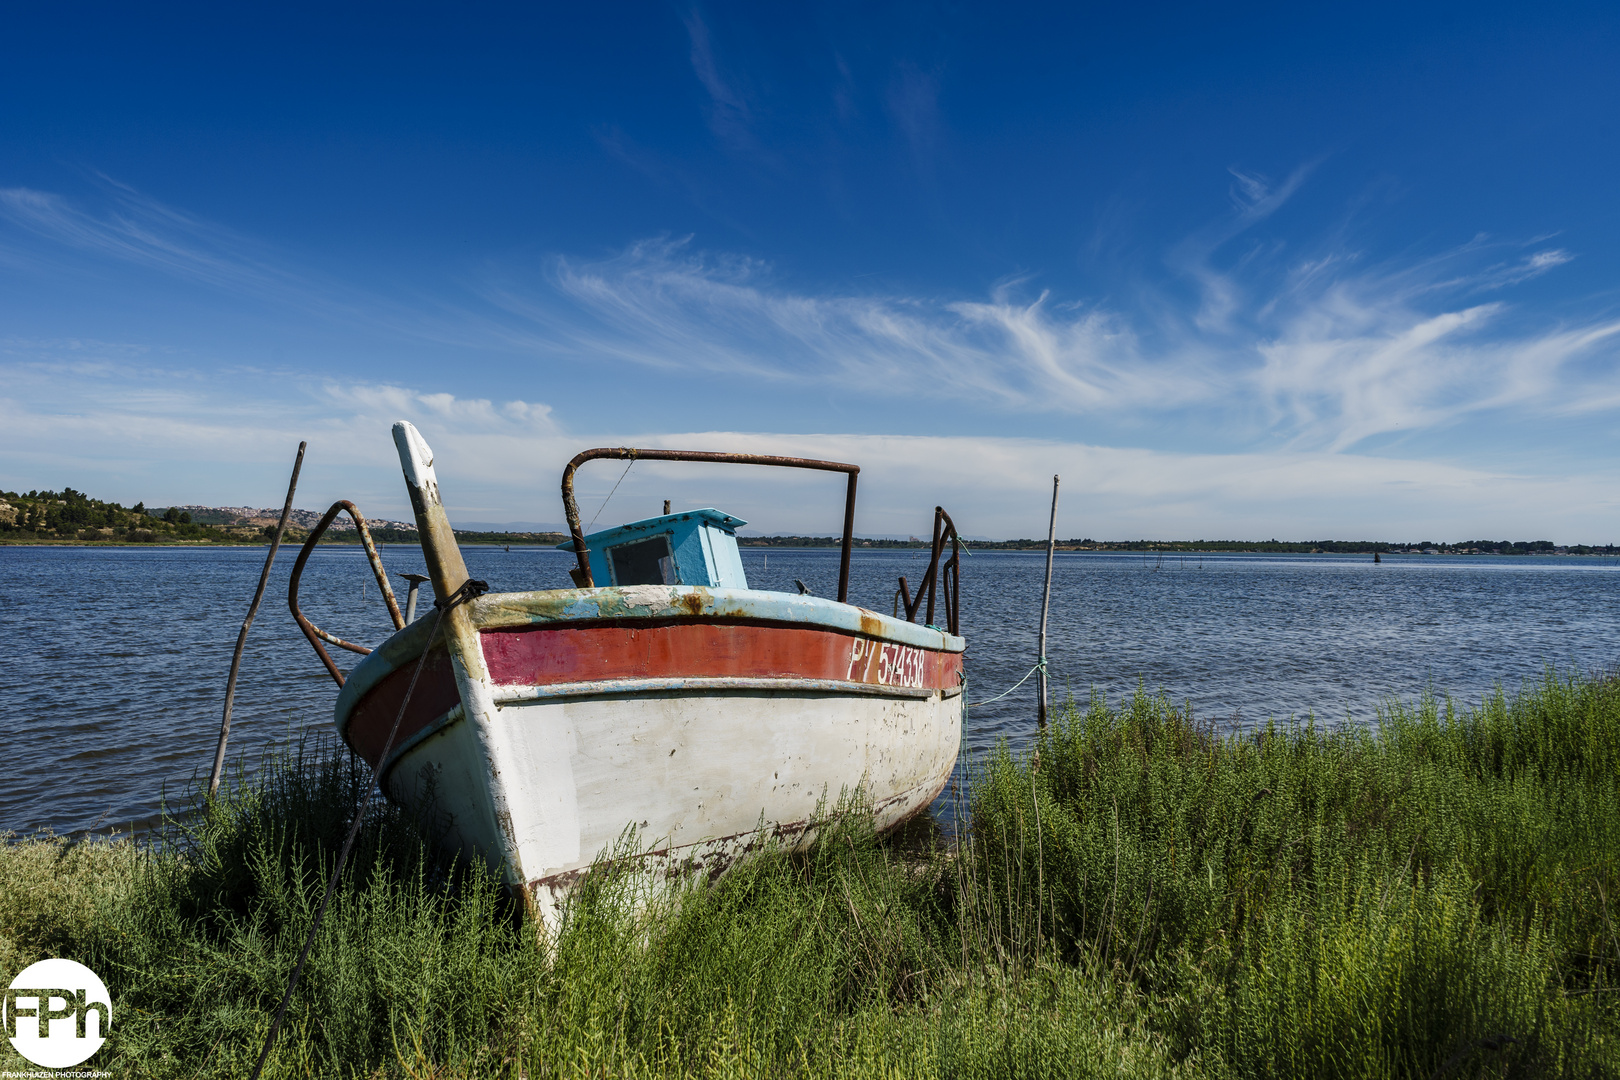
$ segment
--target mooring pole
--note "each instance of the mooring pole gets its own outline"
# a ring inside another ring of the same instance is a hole
[[[1054,475],[1052,502],[1045,570],[1045,579],[1038,645],[1039,654],[1038,679],[1039,702],[1038,707],[1038,725],[1044,727],[1047,721],[1048,705],[1048,682],[1046,666],[1046,638],[1055,544],[1055,520],[1058,501],[1059,475]]]
[[[211,799],[216,793],[221,777],[230,728],[235,690],[246,639],[261,601],[278,549],[289,519],[299,474],[307,446],[307,441],[300,441],[283,509],[258,584],[257,589],[238,636],[229,673],[221,730],[212,768],[208,794]]]
[[[421,584],[430,580],[429,576],[410,573],[397,573],[408,582],[408,591],[405,621],[407,625],[414,621],[414,617],[419,589]]]

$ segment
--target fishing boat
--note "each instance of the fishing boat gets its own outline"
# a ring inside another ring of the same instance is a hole
[[[305,544],[294,570],[288,600],[300,625],[340,687],[334,720],[344,742],[372,766],[388,799],[440,820],[453,847],[485,861],[510,886],[523,889],[546,925],[556,928],[568,890],[632,829],[637,858],[664,872],[720,872],[748,850],[773,839],[797,848],[814,842],[816,817],[856,791],[884,831],[923,811],[942,790],[955,764],[961,732],[964,640],[959,634],[959,540],[948,514],[937,507],[929,568],[914,594],[902,577],[890,615],[848,604],[857,465],[797,458],[626,448],[588,449],[568,463],[561,480],[575,588],[476,594],[444,508],[430,447],[410,423],[392,428],[435,597],[466,600],[409,621],[400,615],[365,524],[351,503],[335,503]],[[672,513],[585,535],[574,493],[575,471],[595,459],[713,462],[844,473],[846,493],[837,599],[750,588],[736,542],[743,520],[711,508]],[[298,608],[298,578],[320,534],[343,509],[354,517],[397,631],[372,651],[315,628]],[[336,667],[322,641],[366,655],[346,676]],[[934,625],[937,595],[942,601],[944,626]]]

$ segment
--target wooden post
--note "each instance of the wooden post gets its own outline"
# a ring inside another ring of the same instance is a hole
[[[408,593],[405,620],[406,626],[414,621],[419,588],[422,583],[430,580],[429,576],[410,573],[400,573],[398,574],[408,582]]]
[[[235,690],[246,639],[265,590],[268,578],[290,515],[298,477],[307,446],[307,441],[300,441],[284,505],[254,597],[239,633],[228,678],[221,730],[212,767],[208,794],[211,799],[216,793],[220,782],[231,722]]]
[[[1059,475],[1054,475],[1053,490],[1045,573],[1045,582],[1038,643],[1040,667],[1037,673],[1039,694],[1038,715],[1038,725],[1044,727],[1047,721],[1048,705],[1048,680],[1045,666],[1047,626],[1055,545],[1055,520],[1058,501]]]

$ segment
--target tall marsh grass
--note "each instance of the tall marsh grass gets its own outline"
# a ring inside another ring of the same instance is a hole
[[[1004,899],[987,924],[988,941],[1027,959],[1102,969],[1152,1001],[1177,1058],[1197,1054],[1210,1070],[1246,1075],[1354,1076],[1467,1074],[1478,1068],[1606,1073],[1614,1070],[1620,948],[1610,904],[1620,880],[1620,684],[1550,676],[1511,699],[1500,693],[1468,711],[1427,698],[1414,708],[1390,707],[1376,732],[1273,725],[1247,736],[1222,738],[1165,700],[1140,693],[1114,710],[1098,699],[1064,714],[1022,759],[1004,750],[989,765],[975,792],[973,843],[988,895]]]
[[[1071,705],[1022,753],[1005,747],[974,774],[959,844],[921,827],[880,842],[853,800],[838,807],[809,855],[767,849],[717,880],[649,896],[636,876],[604,865],[573,898],[565,931],[548,944],[484,872],[438,853],[433,824],[375,805],[319,936],[267,1076],[1168,1076],[1435,1077],[1620,1075],[1620,682],[1549,677],[1467,709],[1433,699],[1389,710],[1376,731],[1322,731],[1303,723],[1226,736],[1158,696]],[[161,845],[19,840],[0,847],[0,979],[46,955],[73,956],[97,970],[115,993],[113,1039],[88,1065],[132,1076],[237,1076],[250,1070],[368,775],[332,744],[303,744],[175,821]]]

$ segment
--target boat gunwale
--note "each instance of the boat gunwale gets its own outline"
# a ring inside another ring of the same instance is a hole
[[[642,627],[719,623],[809,629],[907,645],[933,652],[965,653],[966,639],[932,627],[912,623],[866,609],[821,598],[758,590],[723,590],[697,586],[611,586],[588,589],[540,590],[485,594],[468,604],[476,631],[502,633],[609,626]],[[355,707],[388,676],[420,657],[433,621],[431,611],[383,641],[349,672],[334,705],[334,727],[345,739],[349,719]],[[666,602],[656,609],[648,602],[657,598]]]
[[[645,626],[655,620],[772,622],[850,632],[934,651],[965,652],[966,639],[933,626],[909,622],[855,605],[810,595],[751,589],[721,589],[702,586],[633,585],[578,589],[539,590],[485,594],[472,602],[472,616],[479,630],[501,630],[549,624],[626,621]]]
[[[481,624],[477,627],[479,633],[502,634],[610,627],[627,628],[656,628],[685,625],[745,625],[763,627],[809,629],[900,644],[912,644],[887,635],[800,620],[732,614],[712,615],[687,615],[626,616],[621,615],[560,621]],[[947,647],[912,645],[927,651],[947,653],[965,652],[965,649],[953,649]]]

